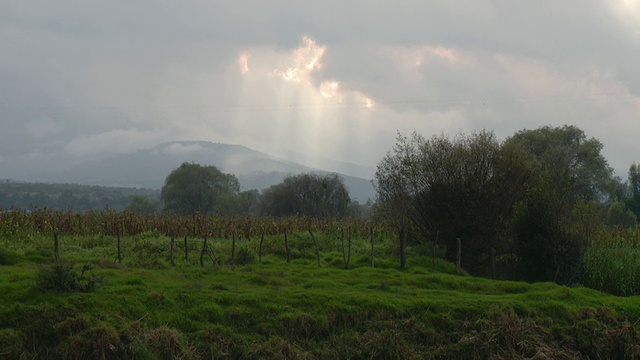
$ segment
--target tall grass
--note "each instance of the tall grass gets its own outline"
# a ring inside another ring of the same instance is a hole
[[[585,271],[584,284],[589,287],[616,295],[623,296],[640,295],[640,231],[636,229],[609,229],[601,231],[594,238],[587,249],[584,259],[584,267]]]
[[[231,243],[223,238],[211,238],[208,245],[215,256],[200,267],[197,254],[204,239],[189,238],[190,255],[188,263],[181,257],[183,241],[176,241],[176,266],[169,265],[169,238],[155,231],[122,238],[123,263],[116,263],[116,237],[104,235],[80,236],[60,236],[61,261],[90,262],[104,282],[91,291],[43,291],[37,276],[43,265],[54,264],[52,237],[39,235],[17,246],[15,239],[0,238],[0,248],[5,248],[10,264],[1,265],[0,280],[0,359],[43,358],[100,358],[109,359],[294,358],[325,359],[364,358],[531,358],[542,348],[548,358],[617,358],[640,346],[640,303],[631,298],[618,298],[584,288],[568,288],[549,283],[530,284],[453,275],[456,267],[438,258],[433,269],[430,256],[420,256],[420,249],[409,249],[409,269],[401,271],[395,242],[382,236],[376,241],[376,268],[371,267],[367,233],[354,238],[351,268],[345,270],[338,233],[316,233],[322,257],[322,267],[317,266],[315,247],[307,232],[291,232],[292,262],[287,264],[282,234],[265,236],[263,264],[250,260],[259,247],[258,238],[237,238],[236,261],[230,264]],[[249,265],[240,265],[241,252]],[[591,334],[601,334],[592,342]]]

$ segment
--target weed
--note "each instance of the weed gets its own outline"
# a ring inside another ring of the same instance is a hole
[[[305,351],[297,345],[292,343],[285,339],[275,336],[277,337],[271,337],[268,341],[259,343],[252,344],[246,351],[245,358],[250,359],[313,359],[312,355]]]
[[[187,345],[178,331],[163,326],[149,331],[146,335],[147,344],[151,350],[158,359],[172,359],[183,358],[181,359],[195,358],[195,352]]]
[[[79,274],[73,270],[74,264],[71,262],[59,262],[51,265],[40,267],[36,280],[37,288],[43,291],[49,291],[66,293],[67,292],[90,292],[94,290],[98,284],[102,283],[103,279],[92,272],[93,267],[89,264],[84,264]]]
[[[0,358],[5,359],[19,359],[23,345],[22,335],[20,332],[13,329],[0,329]]]
[[[117,331],[107,326],[99,326],[88,330],[80,334],[70,337],[67,341],[60,345],[60,354],[62,358],[69,359],[119,359],[124,358],[125,350],[120,341],[119,335]]]
[[[241,245],[238,249],[235,257],[234,264],[239,265],[246,265],[251,264],[256,262],[257,257],[255,253],[245,245]]]
[[[211,326],[207,326],[195,334],[195,338],[198,345],[196,349],[199,358],[216,359],[223,359],[240,358],[242,354],[239,353],[239,339],[226,331],[222,328]]]
[[[307,341],[313,339],[317,340],[326,337],[329,333],[326,321],[319,321],[306,314],[302,314],[295,316],[287,316],[283,317],[281,322],[283,331],[283,333],[287,333],[287,337],[292,340],[300,340]]]

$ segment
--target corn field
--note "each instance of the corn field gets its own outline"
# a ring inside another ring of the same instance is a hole
[[[62,212],[46,210],[29,211],[17,209],[8,211],[0,212],[0,236],[11,238],[16,236],[41,235],[47,236],[56,234],[63,235],[90,236],[94,235],[123,236],[135,236],[145,232],[157,232],[168,237],[214,237],[222,239],[230,239],[234,234],[247,238],[258,236],[264,231],[265,236],[282,234],[286,228],[289,232],[305,232],[309,230],[327,233],[337,233],[342,229],[349,227],[353,230],[355,236],[367,236],[371,227],[384,231],[384,225],[374,224],[370,221],[355,219],[321,219],[305,217],[225,217],[197,214],[186,216],[169,214],[144,216],[131,212],[117,212],[109,210],[98,212],[75,213],[70,211]]]

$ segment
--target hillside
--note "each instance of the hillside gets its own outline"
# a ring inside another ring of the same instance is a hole
[[[52,181],[93,185],[143,188],[157,189],[161,188],[167,175],[184,162],[192,162],[204,165],[214,165],[223,172],[236,174],[243,190],[256,189],[261,190],[280,182],[288,175],[311,172],[326,173],[323,169],[314,168],[275,157],[243,146],[208,142],[181,141],[162,144],[151,149],[139,151],[133,154],[123,155],[77,165],[65,171],[52,174],[48,176]],[[375,192],[370,180],[349,175],[341,174],[352,198],[362,203],[375,198]],[[363,169],[354,165],[355,172],[363,173]],[[345,169],[346,164],[341,164],[341,168]]]

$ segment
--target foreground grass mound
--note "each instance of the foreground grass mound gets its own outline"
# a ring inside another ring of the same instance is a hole
[[[120,264],[113,261],[113,254],[100,245],[110,240],[90,239],[67,244],[63,249],[70,262],[56,268],[52,253],[44,247],[10,247],[11,264],[0,266],[0,359],[124,359],[282,359],[487,359],[548,358],[553,359],[640,358],[640,303],[637,298],[619,298],[585,288],[568,288],[549,283],[528,284],[519,282],[497,281],[455,274],[452,264],[439,261],[433,269],[429,258],[411,257],[409,270],[400,271],[396,260],[378,259],[374,269],[365,249],[352,257],[350,270],[345,269],[340,252],[324,252],[319,268],[314,254],[296,253],[291,263],[286,263],[282,254],[264,256],[262,264],[232,265],[220,261],[222,249],[214,248],[218,255],[201,268],[197,258],[171,266],[165,257],[149,258],[151,246],[141,252],[131,245],[137,255]],[[50,287],[50,283],[75,285]]]

